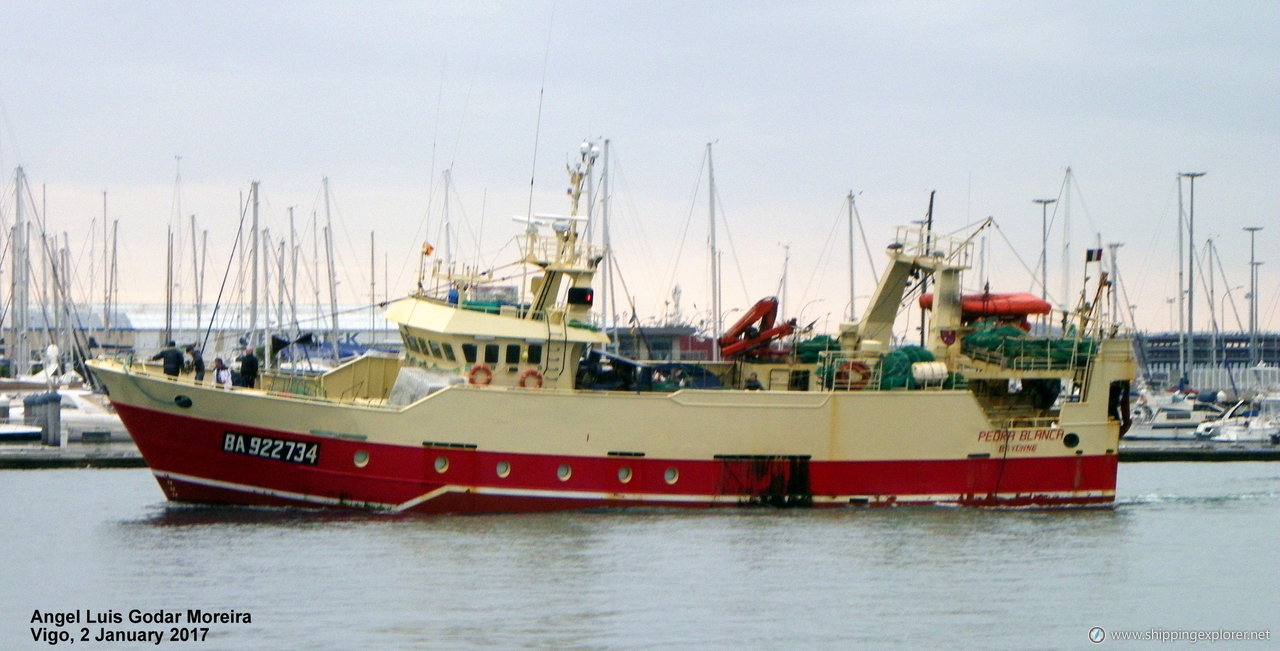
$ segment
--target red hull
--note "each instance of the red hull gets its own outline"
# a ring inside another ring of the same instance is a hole
[[[379,509],[433,513],[522,512],[635,506],[700,508],[763,504],[825,507],[855,505],[875,506],[946,503],[971,506],[1034,507],[1105,505],[1113,503],[1117,463],[1115,454],[1042,458],[974,458],[955,460],[881,461],[814,461],[801,457],[737,458],[678,460],[632,456],[574,457],[506,453],[445,446],[411,447],[235,427],[235,434],[319,444],[314,466],[226,451],[229,430],[224,423],[175,416],[124,405],[116,407],[168,498],[180,502]],[[505,461],[510,472],[500,477],[496,469]]]

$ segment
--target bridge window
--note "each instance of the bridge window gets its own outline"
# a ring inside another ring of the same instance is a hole
[[[520,361],[520,346],[517,344],[508,344],[506,348],[506,355],[505,360],[507,364],[518,364]]]
[[[476,344],[468,343],[461,344],[461,346],[466,363],[471,364],[475,363],[477,359],[477,348]]]
[[[542,360],[542,344],[529,344],[528,349],[528,363],[534,365],[540,364]]]
[[[484,360],[486,364],[494,365],[498,363],[499,359],[500,346],[497,344],[485,344],[485,355]]]

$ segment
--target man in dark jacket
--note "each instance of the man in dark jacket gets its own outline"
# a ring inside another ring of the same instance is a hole
[[[204,379],[205,371],[205,365],[202,356],[202,352],[193,345],[187,346],[187,354],[192,358],[192,366],[196,382],[200,382]]]
[[[259,370],[259,361],[254,352],[252,347],[247,347],[244,354],[239,359],[241,365],[240,367],[241,385],[248,388],[254,388],[256,384],[256,380]]]
[[[152,361],[161,360],[163,365],[163,371],[166,375],[175,377],[179,375],[183,364],[183,353],[177,349],[174,341],[169,340],[164,349],[151,358]]]

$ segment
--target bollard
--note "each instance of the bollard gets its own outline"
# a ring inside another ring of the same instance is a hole
[[[61,397],[57,392],[34,394],[24,397],[24,424],[41,427],[41,440],[43,445],[61,447],[66,445],[66,435],[62,430],[60,421]]]

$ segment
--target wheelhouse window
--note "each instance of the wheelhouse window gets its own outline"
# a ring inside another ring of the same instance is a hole
[[[429,341],[430,348],[434,357],[438,358],[442,358],[443,354],[439,343],[434,340]]]
[[[537,365],[542,362],[542,344],[528,344],[528,364]]]
[[[477,357],[477,348],[476,344],[468,343],[461,344],[461,346],[466,363],[471,364],[475,364]]]
[[[448,343],[442,343],[441,345],[445,358],[449,361],[456,361],[455,353],[454,353],[452,345]]]
[[[499,360],[500,346],[497,344],[485,344],[485,353],[484,360],[486,364],[497,364]]]
[[[506,353],[505,362],[508,364],[518,364],[520,361],[520,346],[517,344],[508,344],[506,348]]]
[[[413,352],[420,352],[418,348],[414,337],[410,336],[407,331],[402,329],[401,333],[402,335],[402,340],[404,341],[406,348]]]

